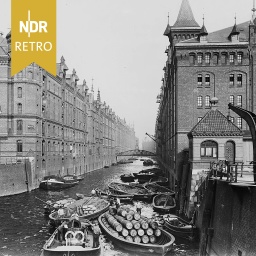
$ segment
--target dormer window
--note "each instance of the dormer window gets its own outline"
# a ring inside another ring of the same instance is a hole
[[[232,35],[231,38],[231,42],[239,42],[239,35]]]
[[[200,42],[206,42],[207,40],[206,41],[207,37],[205,36],[200,36]]]

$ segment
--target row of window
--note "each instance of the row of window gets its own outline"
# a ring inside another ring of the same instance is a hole
[[[236,53],[232,53],[226,54],[228,53],[222,53],[219,57],[219,54],[218,53],[214,53],[212,57],[211,53],[207,53],[203,55],[202,53],[198,53],[197,55],[193,53],[193,55],[191,52],[190,57],[190,64],[195,64],[196,61],[198,65],[199,64],[203,64],[203,60],[205,64],[210,64],[211,56],[214,64],[219,64],[220,61],[222,65],[223,64],[227,64],[228,61],[230,65],[235,63],[235,57],[238,64],[241,64],[243,55],[242,53],[237,53],[237,55],[234,54]]]
[[[237,98],[236,105],[242,107],[242,95],[237,95]],[[229,100],[230,103],[234,105],[234,101],[235,97],[234,95],[230,95]]]
[[[237,117],[236,120],[236,124],[238,128],[242,129],[242,118],[241,117]],[[235,118],[230,116],[229,115],[229,120],[233,123],[235,123]],[[197,122],[201,121],[202,117],[198,117],[197,121],[199,121]]]
[[[197,106],[198,108],[202,108],[203,106],[203,96],[198,96],[197,99]],[[236,105],[241,107],[242,105],[242,95],[237,95],[237,98]],[[206,96],[205,97],[205,107],[210,107],[210,96],[208,95]],[[234,101],[235,97],[234,95],[230,95],[229,100],[230,103],[234,105]]]
[[[70,95],[67,93],[65,98],[67,102],[71,103],[72,105],[75,101],[75,96],[73,101],[73,97],[72,94]],[[22,87],[18,87],[17,90],[17,96],[18,98],[22,98],[23,94],[22,91]],[[79,100],[77,100],[75,105],[76,105],[77,108],[83,109],[83,103]],[[50,101],[51,95],[49,92],[49,103]],[[55,98],[53,95],[53,100],[55,100]],[[44,97],[44,91],[42,96]],[[58,101],[59,103],[59,100]]]
[[[54,152],[63,153],[65,152],[73,153],[75,152],[80,155],[80,154],[84,154],[85,150],[85,145],[81,145],[81,144],[74,146],[76,145],[71,145],[69,146],[66,142],[66,147],[62,142],[62,146],[59,142],[57,143],[53,142],[52,145],[50,141],[47,142],[49,143],[42,142],[42,151],[43,155],[46,151],[49,152]],[[22,153],[23,151],[23,144],[22,140],[17,140],[16,144],[17,146],[17,153]],[[112,146],[110,141],[109,143],[108,143],[104,145]],[[93,146],[93,150],[95,153],[95,146]],[[90,151],[92,151],[91,148]],[[66,151],[65,150],[66,148]]]
[[[235,74],[230,74],[229,77],[229,84],[230,86],[234,86],[235,84],[235,79],[236,81],[236,85],[239,87],[243,86],[242,85],[242,74],[237,74],[235,77]],[[202,74],[198,74],[197,79],[197,86],[201,87],[203,83],[203,76]],[[204,77],[204,85],[206,86],[210,86],[210,75],[208,74],[207,73]],[[235,78],[236,76],[236,80]]]
[[[218,143],[214,141],[208,140],[203,142],[202,141],[200,148],[200,156],[203,158],[218,158]],[[228,157],[232,156],[233,160],[235,159],[235,143],[232,141],[227,141],[225,145],[225,152],[229,151],[231,154],[232,155],[228,154],[225,156]]]

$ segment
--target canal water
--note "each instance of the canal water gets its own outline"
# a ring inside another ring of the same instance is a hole
[[[0,197],[0,256],[39,256],[41,253],[43,245],[50,235],[49,231],[48,220],[43,211],[44,203],[36,198],[39,198],[44,201],[50,200],[55,201],[65,198],[76,198],[76,193],[81,193],[89,195],[93,188],[105,188],[111,181],[120,181],[120,174],[138,172],[149,167],[144,167],[141,160],[137,160],[132,163],[123,165],[113,166],[99,170],[86,174],[85,179],[76,186],[59,192],[46,191],[37,189],[28,193],[24,193],[17,195],[4,197]],[[175,245],[172,251],[168,252],[168,256],[175,255],[185,255],[194,256],[198,255],[198,244],[184,241],[179,241],[176,239]],[[103,246],[102,255],[107,256],[140,256],[139,254],[128,252],[116,247],[102,235]],[[150,205],[144,205],[145,207],[141,211],[153,211]]]

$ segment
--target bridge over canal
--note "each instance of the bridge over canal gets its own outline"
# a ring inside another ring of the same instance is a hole
[[[136,156],[147,157],[151,157],[156,156],[156,154],[152,152],[144,150],[134,149],[135,150],[130,150],[122,152],[117,153],[116,157],[129,156]]]

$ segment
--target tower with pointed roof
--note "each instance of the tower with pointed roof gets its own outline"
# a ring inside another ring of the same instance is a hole
[[[182,0],[181,6],[179,12],[177,19],[173,26],[169,26],[169,22],[166,29],[164,33],[165,36],[168,36],[171,45],[184,40],[196,37],[200,31],[200,27],[196,21],[193,14],[191,7],[189,3],[189,0]]]

